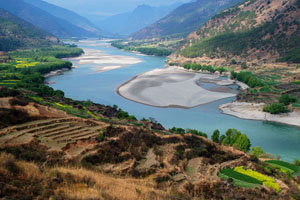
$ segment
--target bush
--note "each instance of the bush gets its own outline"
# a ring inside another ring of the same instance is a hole
[[[257,158],[259,158],[263,153],[264,155],[264,152],[261,147],[257,146],[256,147],[252,147],[250,153],[252,155],[256,157]]]
[[[98,139],[99,143],[100,142],[104,141],[105,137],[106,130],[107,129],[103,128],[100,130],[100,132],[97,139]]]
[[[297,102],[297,98],[296,97],[285,94],[286,95],[282,95],[279,100],[279,103],[283,103],[284,105],[288,105],[292,103],[296,103]]]
[[[244,63],[246,62],[242,63],[241,68],[243,69],[247,69],[248,67],[246,63]]]
[[[268,104],[263,107],[263,112],[267,112],[273,114],[278,114],[285,113],[289,112],[288,107],[282,103],[274,103],[272,104]]]
[[[298,159],[297,158],[294,162],[294,163],[296,166],[300,166],[300,160]]]

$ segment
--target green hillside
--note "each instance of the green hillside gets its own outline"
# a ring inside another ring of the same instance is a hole
[[[188,39],[188,45],[180,52],[183,56],[191,58],[206,56],[213,58],[227,58],[227,60],[235,59],[242,60],[249,60],[263,62],[273,62],[280,61],[296,63],[300,63],[300,19],[300,0],[285,1],[251,0],[244,3],[239,6],[233,7],[215,16],[209,21],[199,30],[191,34]]]
[[[0,51],[7,51],[14,50],[19,48],[42,47],[48,46],[58,42],[57,38],[50,34],[36,27],[29,23],[14,16],[7,11],[0,9]]]

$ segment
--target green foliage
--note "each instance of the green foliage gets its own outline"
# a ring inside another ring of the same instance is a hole
[[[215,130],[212,135],[211,138],[213,142],[218,143],[220,142],[220,131],[219,130]]]
[[[191,69],[195,71],[199,71],[200,70],[204,71],[208,71],[212,73],[216,73],[214,72],[219,71],[221,73],[228,71],[223,67],[215,67],[208,65],[204,65],[192,63],[187,63],[182,66],[186,69]]]
[[[281,103],[285,105],[288,105],[292,103],[296,103],[297,102],[297,98],[296,97],[285,94],[286,95],[282,95],[279,100],[279,103]]]
[[[186,130],[182,128],[178,128],[174,127],[170,129],[170,132],[176,134],[183,135],[187,132],[184,131]]]
[[[122,119],[124,119],[136,121],[137,119],[135,116],[127,114],[129,113],[125,111],[124,111],[121,109],[118,110],[117,118]]]
[[[157,48],[143,47],[145,48],[139,47],[141,48],[136,48],[136,50],[144,54],[148,55],[163,56],[169,56],[172,52],[170,50],[161,48]]]
[[[252,147],[250,151],[250,154],[256,157],[257,158],[259,158],[262,154],[263,156],[264,152],[261,147],[257,146],[256,147]]]
[[[173,52],[165,48],[157,47],[140,47],[134,43],[126,43],[125,45],[123,41],[114,41],[110,43],[112,44],[111,45],[117,48],[126,50],[127,51],[137,51],[147,55],[164,56],[168,56]]]
[[[289,110],[287,106],[282,103],[275,103],[271,104],[268,104],[263,107],[263,111],[266,112],[273,114],[278,114],[285,113],[289,112]]]
[[[297,158],[294,162],[295,165],[300,167],[300,160],[298,159]]]
[[[247,69],[248,67],[246,63],[244,61],[241,66],[242,69]]]
[[[97,139],[98,139],[99,143],[100,142],[104,141],[105,137],[106,129],[104,128],[102,129],[101,129]]]
[[[245,152],[249,151],[249,150],[251,146],[250,139],[246,136],[248,135],[243,134],[239,131],[235,129],[228,129],[225,134],[220,137],[220,143],[223,143],[221,144],[232,146],[240,150]]]
[[[186,133],[190,133],[194,135],[201,136],[207,138],[207,134],[203,132],[193,129],[186,129],[185,133],[186,131]]]
[[[42,75],[50,72],[55,70],[64,69],[69,69],[72,67],[72,63],[68,61],[64,61],[59,59],[59,58],[67,56],[77,56],[81,54],[83,50],[67,45],[62,46],[54,46],[45,48],[37,49],[21,50],[9,52],[9,56],[14,59],[11,63],[0,64],[0,85],[6,85],[10,84],[17,88],[24,88],[38,93],[39,96],[54,96],[63,97],[64,93],[61,91],[55,91],[50,87],[44,84],[45,79]],[[11,81],[12,78],[15,81]]]
[[[237,80],[246,84],[250,87],[252,88],[259,87],[263,87],[264,85],[264,83],[260,80],[255,77],[251,72],[248,72],[242,71],[238,73],[233,71],[231,73],[231,78],[233,79],[237,79]]]
[[[183,134],[190,133],[194,135],[205,137],[207,138],[207,134],[203,132],[193,129],[186,129],[174,127],[168,130],[170,131],[170,132],[174,134],[185,135]]]

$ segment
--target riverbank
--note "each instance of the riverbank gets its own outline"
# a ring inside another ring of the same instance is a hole
[[[262,111],[263,107],[266,104],[262,103],[258,104],[254,103],[238,102],[234,102],[230,103],[224,104],[218,107],[222,111],[222,113],[234,116],[243,119],[257,120],[273,122],[296,126],[300,126],[300,112],[296,112],[296,111],[293,112],[276,115],[268,113]]]
[[[203,88],[197,84],[197,81],[203,79],[217,80],[220,76],[213,74],[206,74],[189,72],[173,67],[166,68],[153,70],[137,76],[118,87],[116,92],[121,96],[132,101],[156,107],[174,107],[189,108],[208,103],[222,99],[237,96],[233,93],[219,92],[214,92]]]

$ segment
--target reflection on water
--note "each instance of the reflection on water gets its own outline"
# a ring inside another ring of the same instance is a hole
[[[284,160],[292,161],[297,158],[300,159],[300,128],[267,122],[249,120],[245,120],[223,114],[219,111],[218,106],[225,103],[231,102],[234,98],[223,99],[219,101],[189,109],[171,108],[160,108],[152,107],[140,104],[121,98],[115,91],[118,86],[136,75],[149,71],[155,68],[164,67],[166,58],[151,56],[142,56],[126,52],[110,47],[106,42],[100,41],[89,41],[84,43],[79,43],[79,47],[102,50],[107,54],[115,55],[132,56],[141,59],[143,62],[119,69],[101,73],[95,73],[92,68],[93,66],[86,64],[79,64],[75,59],[74,65],[80,67],[64,73],[63,76],[51,77],[47,80],[56,82],[51,86],[55,89],[62,89],[68,97],[80,100],[85,100],[89,99],[98,103],[111,105],[115,104],[134,115],[140,118],[145,117],[153,117],[163,124],[167,128],[174,126],[186,128],[194,128],[206,132],[211,135],[214,130],[218,128],[221,132],[225,132],[229,128],[235,128],[247,134],[252,142],[252,146],[260,145],[266,152],[281,156]],[[233,90],[237,90],[236,86],[230,86]],[[206,85],[206,87],[214,87],[211,85]]]

